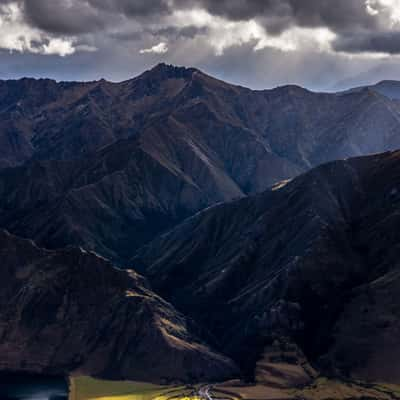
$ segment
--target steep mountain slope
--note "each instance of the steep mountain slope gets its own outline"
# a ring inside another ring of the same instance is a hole
[[[39,248],[31,241],[20,239],[1,230],[0,235],[0,248],[2,263],[0,270],[0,370],[36,373],[63,374],[71,372],[111,378],[163,381],[177,380],[188,381],[223,379],[235,375],[235,368],[229,360],[213,352],[198,340],[190,331],[185,318],[147,288],[142,278],[133,271],[116,270],[106,261],[92,254],[73,248],[57,251],[46,251]]]
[[[153,154],[141,143],[134,139],[119,142],[99,152],[93,157],[78,161],[33,161],[25,166],[0,170],[0,224],[15,234],[34,239],[45,247],[56,248],[68,245],[80,245],[122,263],[130,258],[137,247],[151,239],[161,231],[168,229],[186,217],[203,208],[215,203],[243,196],[243,191],[210,161],[205,169],[193,146],[186,146],[185,159],[175,164],[170,163],[161,155]],[[194,171],[190,176],[184,169]]]
[[[400,152],[334,162],[318,167],[288,183],[284,182],[261,194],[214,207],[197,214],[143,248],[136,257],[135,264],[145,271],[155,289],[178,308],[209,328],[219,340],[219,346],[251,371],[266,345],[287,336],[299,345],[310,359],[325,370],[378,381],[400,382],[398,331],[400,327],[399,264],[397,255],[399,250]]]
[[[368,88],[350,93],[333,94],[313,93],[293,85],[265,91],[255,91],[221,82],[195,69],[160,65],[134,79],[119,84],[103,81],[83,83],[57,83],[52,80],[0,81],[0,164],[14,166],[0,170],[0,226],[17,235],[34,239],[41,246],[56,248],[71,244],[89,249],[122,264],[132,257],[137,248],[203,208],[264,190],[277,181],[292,177],[324,161],[400,147],[400,105]]]

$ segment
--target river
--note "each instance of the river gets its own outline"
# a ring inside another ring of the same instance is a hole
[[[0,400],[68,400],[68,385],[66,381],[63,377],[56,377],[36,376],[21,374],[0,374]]]

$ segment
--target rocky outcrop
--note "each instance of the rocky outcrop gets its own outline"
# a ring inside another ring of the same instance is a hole
[[[217,380],[235,375],[236,369],[230,360],[214,352],[196,337],[185,318],[170,305],[148,289],[143,279],[132,270],[124,271],[113,268],[110,263],[93,254],[74,248],[56,251],[49,251],[38,248],[33,242],[15,237],[1,230],[0,235],[0,255],[2,261],[0,271],[0,369],[3,373],[12,371],[49,374],[63,374],[72,373],[111,378],[163,382]]]

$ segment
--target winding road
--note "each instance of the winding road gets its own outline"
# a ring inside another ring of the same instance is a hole
[[[211,397],[210,391],[211,387],[208,385],[203,385],[205,386],[201,386],[198,391],[198,396],[199,394],[200,399],[205,400],[213,400],[212,395]]]

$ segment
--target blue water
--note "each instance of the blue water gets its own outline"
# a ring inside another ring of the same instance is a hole
[[[68,400],[68,385],[64,378],[59,377],[32,376],[19,374],[0,375],[0,400]]]

